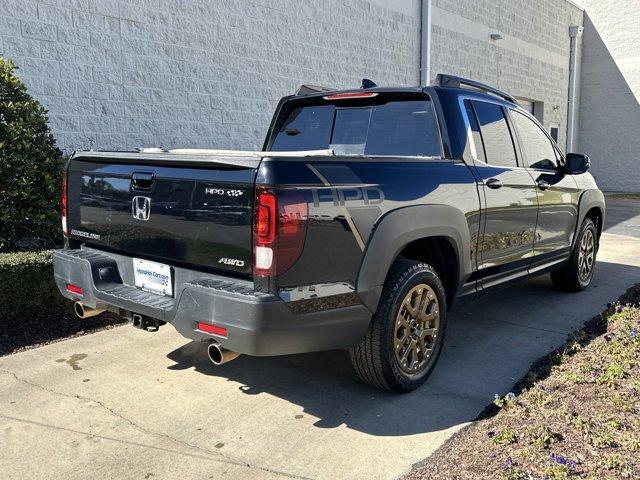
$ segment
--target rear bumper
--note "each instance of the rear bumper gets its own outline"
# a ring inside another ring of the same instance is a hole
[[[62,295],[72,300],[80,301],[87,306],[123,313],[122,310],[158,319],[172,324],[184,337],[198,341],[216,341],[226,348],[240,353],[258,356],[280,355],[323,350],[348,348],[355,345],[363,338],[372,315],[365,306],[360,304],[327,310],[294,314],[286,302],[278,296],[254,291],[252,282],[173,267],[175,298],[144,292],[134,287],[132,261],[129,257],[87,248],[77,250],[55,250],[53,256],[55,280]],[[201,332],[196,328],[197,322],[213,323],[227,328],[227,338]],[[68,283],[83,288],[82,296],[67,291]],[[100,269],[111,271],[107,281],[100,277]]]

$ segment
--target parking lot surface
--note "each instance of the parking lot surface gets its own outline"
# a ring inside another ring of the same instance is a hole
[[[181,338],[169,325],[152,334],[124,326],[0,358],[0,432],[2,477],[12,479],[103,479],[248,478],[391,479],[409,470],[411,465],[429,455],[491,402],[495,393],[503,394],[526,373],[532,362],[562,343],[567,336],[640,279],[640,201],[609,200],[607,220],[593,286],[584,293],[568,294],[554,291],[548,276],[532,279],[452,310],[444,353],[428,383],[411,395],[384,394],[361,383],[352,371],[347,353],[339,351],[271,358],[242,357],[218,368],[209,363],[204,346]]]

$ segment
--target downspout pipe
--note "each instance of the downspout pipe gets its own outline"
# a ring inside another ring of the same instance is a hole
[[[569,77],[568,107],[567,116],[566,148],[566,152],[573,152],[575,146],[574,141],[576,97],[577,71],[577,50],[578,40],[582,35],[584,27],[577,25],[569,27],[570,41],[570,54]]]
[[[432,4],[431,0],[421,0],[421,30],[420,53],[420,86],[427,86],[430,84],[431,74],[430,58],[431,48],[431,30]]]

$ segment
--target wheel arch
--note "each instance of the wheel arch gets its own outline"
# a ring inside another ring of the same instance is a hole
[[[423,262],[432,266],[436,271],[443,284],[447,300],[447,306],[451,307],[457,290],[458,284],[459,258],[452,240],[450,237],[436,236],[415,239],[403,248],[394,261],[398,258],[403,258]]]
[[[444,281],[449,305],[451,303],[461,283],[471,272],[471,243],[468,223],[464,214],[454,207],[447,205],[419,205],[397,209],[385,215],[377,224],[369,239],[360,268],[356,283],[356,290],[361,300],[370,311],[376,311],[386,277],[394,261],[401,256],[412,259],[436,263],[434,267]],[[453,260],[447,255],[454,255]]]
[[[591,218],[596,225],[598,239],[602,233],[605,216],[605,201],[604,194],[599,190],[595,189],[591,189],[586,191],[581,195],[579,203],[578,216],[574,237],[574,246],[579,229],[585,218]]]
[[[589,209],[585,214],[585,218],[589,218],[594,221],[596,227],[597,233],[597,237],[599,238],[602,232],[603,222],[603,210],[598,206],[594,206]]]

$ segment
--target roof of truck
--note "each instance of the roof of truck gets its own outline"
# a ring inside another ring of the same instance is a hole
[[[471,92],[492,99],[499,98],[509,103],[517,105],[515,97],[495,87],[473,80],[451,75],[443,74],[438,74],[436,85],[424,87],[415,86],[413,87],[380,87],[376,85],[368,79],[363,79],[363,87],[355,89],[345,89],[341,90],[318,86],[308,85],[302,85],[295,94],[287,98],[294,100],[296,99],[325,97],[332,100],[331,96],[338,100],[341,96],[345,98],[352,94],[354,99],[358,95],[364,96],[368,94],[389,93],[427,93],[431,89],[436,89],[444,91],[448,91],[455,94],[465,94]]]
[[[429,87],[407,86],[378,87],[364,88],[338,89],[329,89],[301,94],[299,93],[292,95],[293,98],[298,97],[310,97],[327,96],[345,93],[368,93],[366,92],[375,93],[420,93]]]

